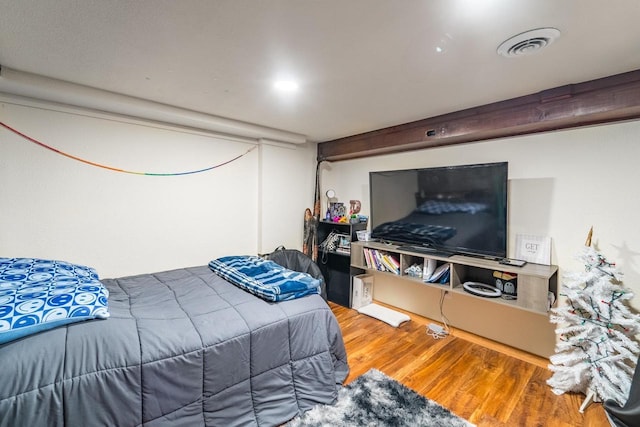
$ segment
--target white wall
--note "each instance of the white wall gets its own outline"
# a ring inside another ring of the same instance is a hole
[[[315,144],[291,145],[220,136],[64,107],[56,107],[2,95],[0,99],[0,121],[44,143],[71,154],[94,162],[132,171],[160,173],[196,170],[225,162],[255,147],[253,151],[235,161],[207,172],[192,175],[159,177],[121,173],[85,164],[40,147],[0,127],[0,257],[36,257],[62,259],[96,267],[101,277],[114,277],[203,264],[215,257],[230,254],[251,254],[267,252],[281,244],[294,248],[301,248],[304,209],[313,203]]]
[[[313,209],[317,148],[316,144],[310,144],[306,150],[299,146],[269,143],[262,144],[261,195],[262,217],[260,234],[262,243],[260,252],[270,252],[282,244],[287,248],[301,250],[303,237],[304,213],[305,208]]]
[[[570,130],[389,155],[323,164],[321,180],[323,192],[328,188],[334,188],[340,200],[358,199],[362,200],[362,213],[368,214],[369,204],[368,171],[504,161],[509,161],[509,255],[513,257],[515,234],[549,235],[552,239],[552,263],[559,265],[560,272],[584,268],[574,257],[585,241],[589,228],[594,226],[594,243],[610,261],[615,261],[624,274],[624,284],[635,292],[633,306],[640,309],[640,228],[637,224],[640,212],[640,193],[637,188],[640,181],[640,145],[637,140],[640,133],[640,121]]]
[[[0,120],[38,140],[80,157],[131,171],[170,172],[199,169],[226,161],[256,145],[260,146],[237,161],[205,173],[175,177],[153,177],[120,173],[87,165],[51,152],[0,127],[0,256],[19,256],[64,259],[96,267],[102,277],[113,277],[207,263],[211,258],[227,254],[268,252],[281,244],[291,248],[301,248],[304,209],[312,206],[315,166],[315,144],[294,145],[225,138],[204,133],[64,108],[51,109],[5,96],[0,97]],[[322,191],[334,187],[340,201],[362,200],[362,213],[369,214],[368,171],[500,161],[509,161],[510,196],[509,211],[509,251],[512,256],[515,233],[552,236],[552,262],[564,270],[582,268],[573,257],[583,243],[590,225],[594,225],[594,242],[625,274],[624,283],[637,294],[633,305],[640,308],[640,227],[636,226],[640,203],[636,186],[640,179],[640,144],[636,144],[640,121],[608,125],[323,164],[320,170]]]

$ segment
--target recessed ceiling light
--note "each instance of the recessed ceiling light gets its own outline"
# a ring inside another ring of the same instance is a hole
[[[554,42],[560,35],[560,31],[554,28],[539,28],[522,33],[512,37],[502,43],[497,49],[497,53],[502,56],[510,58],[517,57],[530,54],[535,53]]]
[[[299,87],[298,83],[296,81],[290,80],[279,80],[274,83],[274,88],[279,91],[284,92],[288,92],[288,93],[297,91]]]

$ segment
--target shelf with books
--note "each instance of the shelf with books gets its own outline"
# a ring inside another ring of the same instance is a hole
[[[363,250],[364,261],[367,269],[374,269],[380,271],[385,271],[394,274],[399,275],[401,274],[399,256],[391,253],[373,248],[365,248]]]
[[[374,241],[359,241],[351,243],[351,276],[366,273],[372,275],[374,300],[436,320],[445,314],[450,325],[490,339],[545,357],[553,353],[555,342],[554,326],[549,322],[548,311],[559,291],[557,267],[529,263],[521,267],[504,265],[495,260],[459,255],[447,256],[410,251],[397,245]],[[383,254],[399,263],[399,270],[391,272],[386,268],[380,270],[370,262],[372,254]],[[502,280],[503,295],[494,298],[489,292],[482,294],[482,285],[498,288]],[[481,286],[468,289],[473,284]]]
[[[441,289],[445,288],[451,291],[475,298],[479,301],[497,303],[546,315],[549,309],[550,293],[557,297],[557,267],[528,264],[523,267],[511,267],[502,265],[495,261],[458,255],[447,257],[435,255],[428,255],[405,251],[397,246],[376,242],[354,242],[351,249],[351,266],[360,269],[388,272],[414,282],[418,282]],[[490,298],[471,294],[462,287],[465,282],[476,282],[491,285],[496,283],[495,272],[502,274],[509,273],[517,284],[517,294],[509,298]],[[379,260],[393,260],[398,269],[392,269]]]
[[[380,272],[402,277],[404,279],[441,289],[445,287],[452,290],[451,281],[451,264],[444,259],[436,259],[424,255],[412,254],[396,251],[393,247],[388,248],[383,244],[372,242],[358,242],[352,254],[352,266],[363,270]]]

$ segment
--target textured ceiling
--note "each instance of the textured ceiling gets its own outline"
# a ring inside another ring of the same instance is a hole
[[[0,0],[0,64],[11,68],[219,116],[302,134],[312,141],[329,140],[537,92],[546,89],[640,69],[640,0],[518,0],[384,0],[315,1],[283,0],[258,1],[248,0],[149,0],[127,1],[103,0]],[[562,35],[547,48],[531,55],[509,59],[496,54],[497,47],[511,36],[539,27],[555,27]],[[284,76],[299,80],[299,91],[286,96],[273,90],[273,80]]]

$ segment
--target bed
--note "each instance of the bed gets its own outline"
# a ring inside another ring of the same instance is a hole
[[[317,294],[275,303],[263,300],[219,277],[207,265],[125,278],[101,280],[109,293],[109,318],[69,324],[0,344],[0,426],[55,426],[96,425],[121,426],[271,426],[281,424],[315,405],[333,403],[337,396],[337,389],[349,373],[340,327],[326,302]]]

